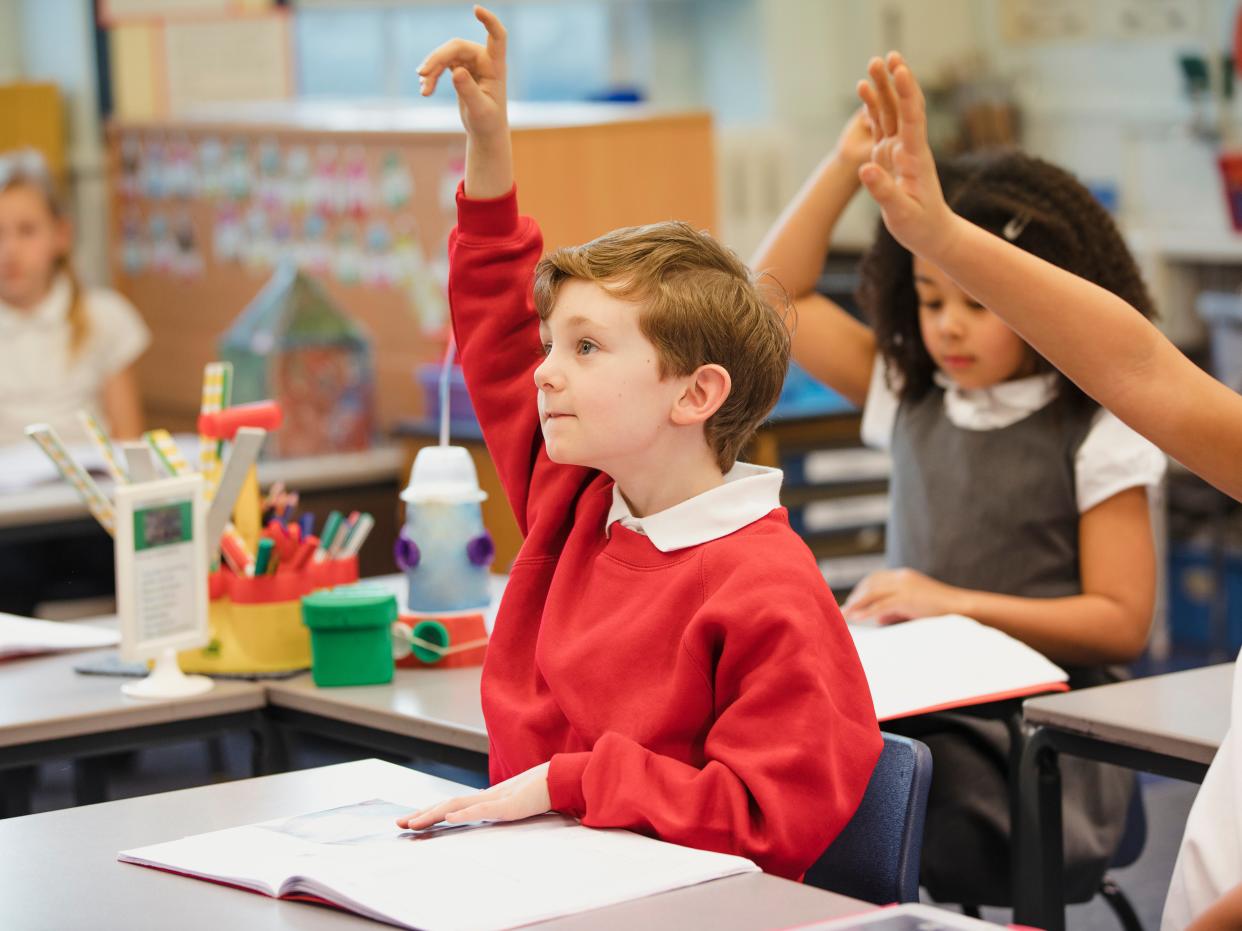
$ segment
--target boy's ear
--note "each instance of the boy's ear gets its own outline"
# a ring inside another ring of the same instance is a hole
[[[674,423],[680,425],[691,425],[704,422],[719,410],[731,391],[731,378],[727,370],[718,364],[706,364],[701,366],[687,378],[683,392],[676,400],[671,416]]]

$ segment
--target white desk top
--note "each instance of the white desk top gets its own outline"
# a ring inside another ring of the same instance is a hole
[[[126,697],[121,693],[122,677],[76,674],[73,666],[103,651],[84,651],[7,660],[0,664],[0,748],[150,725],[260,709],[267,703],[262,683],[217,680],[213,689],[205,694],[168,701],[143,701]]]
[[[199,833],[343,805],[367,798],[397,796],[410,784],[435,778],[373,759],[352,763],[106,803],[0,821],[0,894],[7,926],[24,928],[95,929],[105,915],[107,926],[129,930],[217,931],[221,928],[270,929],[330,929],[383,927],[346,913],[302,903],[281,901],[211,883],[115,861],[117,851]],[[693,926],[731,931],[784,927],[867,910],[867,904],[761,873],[729,878],[548,923],[550,929],[681,929]]]
[[[1225,664],[1139,679],[1028,700],[1024,705],[1024,716],[1027,723],[1051,727],[1137,749],[1159,753],[1209,765],[1228,729],[1234,663]]]
[[[365,452],[341,453],[295,459],[261,462],[259,466],[259,481],[265,487],[279,479],[292,489],[301,492],[403,479],[404,454],[398,447],[380,447]],[[89,517],[89,512],[72,488],[62,481],[0,496],[0,528],[52,523]],[[99,484],[107,495],[111,489],[111,483],[101,480]]]

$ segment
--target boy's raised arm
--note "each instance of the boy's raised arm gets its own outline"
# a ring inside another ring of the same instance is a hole
[[[532,290],[535,267],[543,252],[542,237],[533,219],[518,215],[506,105],[505,80],[505,30],[497,16],[477,5],[474,13],[487,31],[486,46],[456,38],[436,48],[419,67],[423,96],[430,95],[446,71],[454,85],[467,138],[466,178],[458,196],[458,222],[449,239],[449,297],[454,335],[470,395],[486,441],[523,536],[536,548],[547,542],[531,539],[530,529],[540,508],[550,533],[570,510],[587,475],[584,470],[552,464],[543,448],[533,371],[543,357]]]
[[[456,93],[463,125],[467,134],[465,193],[468,198],[479,200],[499,198],[508,193],[514,184],[511,145],[507,115],[506,78],[506,56],[507,32],[497,16],[481,6],[475,5],[474,14],[487,31],[486,46],[460,38],[444,43],[427,56],[416,71],[420,77],[420,92],[424,97],[432,94],[443,73],[448,70]]]

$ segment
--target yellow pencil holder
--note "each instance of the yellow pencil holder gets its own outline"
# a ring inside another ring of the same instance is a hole
[[[302,621],[300,600],[303,596],[324,585],[316,573],[292,573],[253,577],[241,577],[222,571],[212,575],[210,581],[209,625],[210,639],[206,647],[180,652],[179,657],[180,668],[187,673],[255,674],[283,672],[311,668],[310,633]],[[350,565],[337,568],[337,585],[357,580],[357,563],[353,560]]]

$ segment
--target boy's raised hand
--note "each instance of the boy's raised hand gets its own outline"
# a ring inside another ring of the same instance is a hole
[[[871,123],[873,139],[871,159],[859,169],[860,180],[879,205],[888,230],[907,249],[934,262],[936,254],[947,247],[954,216],[944,199],[927,137],[924,95],[900,53],[890,52],[886,60],[873,58],[867,67],[871,81],[859,81],[858,94],[865,106]]]
[[[418,68],[421,96],[430,96],[446,69],[450,75],[457,97],[462,120],[468,139],[466,182],[467,195],[474,198],[498,197],[506,194],[512,185],[512,174],[506,94],[506,30],[497,15],[476,4],[473,14],[487,31],[486,45],[457,38],[444,43],[428,55]]]

